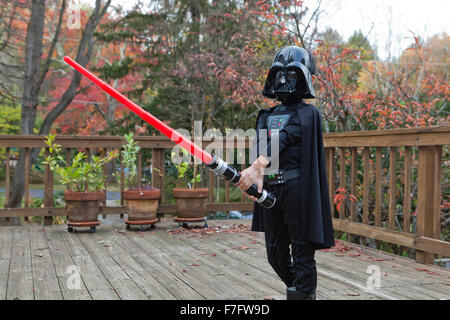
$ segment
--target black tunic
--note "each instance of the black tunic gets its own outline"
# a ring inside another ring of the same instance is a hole
[[[301,102],[297,104],[289,107],[296,111],[301,124],[301,141],[299,150],[300,168],[300,187],[298,191],[298,195],[301,200],[298,217],[300,224],[305,227],[306,232],[302,233],[302,237],[301,241],[313,242],[316,249],[328,248],[334,245],[334,233],[332,225],[332,221],[326,173],[323,141],[322,132],[322,124],[320,112],[315,106]],[[264,232],[264,217],[262,207],[255,201],[253,213],[252,231]],[[268,110],[261,110],[257,119],[257,128],[262,118],[266,118],[277,108],[275,107]],[[280,152],[280,159],[283,153]]]
[[[258,147],[258,155],[262,154],[273,160],[271,155],[274,138],[277,137],[279,146],[278,154],[273,156],[279,159],[278,165],[281,170],[290,170],[300,168],[300,153],[302,129],[300,120],[295,108],[288,107],[281,105],[276,107],[270,112],[265,112],[259,117],[257,125],[257,131],[259,140]],[[264,138],[258,133],[263,133],[267,132],[267,144]],[[268,167],[270,167],[275,162],[271,161]],[[261,129],[266,130],[260,132]]]

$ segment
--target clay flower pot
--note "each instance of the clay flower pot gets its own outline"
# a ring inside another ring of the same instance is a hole
[[[155,188],[148,190],[128,190],[124,191],[124,197],[128,211],[128,221],[147,221],[156,219],[160,196],[160,189]]]
[[[173,197],[175,198],[176,202],[177,217],[185,219],[186,218],[204,218],[206,209],[206,200],[209,193],[207,188],[188,189],[186,188],[173,188]]]
[[[97,222],[101,204],[104,194],[103,192],[73,192],[65,191],[64,195],[66,202],[65,213],[69,222],[73,222],[77,223],[84,222]]]

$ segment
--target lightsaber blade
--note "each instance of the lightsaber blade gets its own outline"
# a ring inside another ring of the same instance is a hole
[[[240,175],[237,170],[221,159],[210,154],[151,114],[143,109],[105,82],[80,65],[68,56],[64,56],[64,61],[98,86],[105,92],[122,104],[171,140],[180,146],[192,155],[198,158],[207,167],[217,175],[222,175],[227,180],[233,183],[237,183],[240,179]],[[266,208],[270,208],[274,206],[276,199],[272,194],[263,189],[261,193],[257,191],[257,187],[254,183],[245,193],[256,197],[261,205]]]

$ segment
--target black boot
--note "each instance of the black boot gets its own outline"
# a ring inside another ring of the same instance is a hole
[[[299,291],[294,287],[289,287],[286,289],[287,299],[288,300],[316,300],[316,293],[309,294],[303,293]]]

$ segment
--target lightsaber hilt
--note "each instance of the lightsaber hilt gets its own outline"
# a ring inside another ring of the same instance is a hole
[[[233,183],[237,183],[240,179],[241,175],[238,171],[223,160],[213,155],[212,163],[206,164],[206,167],[219,176],[223,176],[226,180]],[[256,184],[252,184],[248,190],[246,190],[246,193],[256,198],[258,203],[264,207],[268,209],[272,208],[276,202],[276,197],[265,189],[260,193]]]

